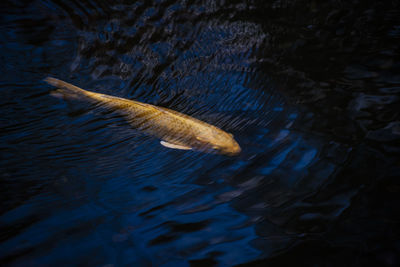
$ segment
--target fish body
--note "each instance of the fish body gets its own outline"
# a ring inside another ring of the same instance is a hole
[[[238,143],[234,140],[233,135],[205,122],[173,110],[137,101],[89,91],[52,77],[48,77],[44,81],[58,88],[55,92],[62,95],[85,99],[93,103],[98,103],[107,108],[114,110],[123,115],[132,126],[148,134],[156,137],[162,140],[161,144],[167,147],[177,149],[191,149],[206,152],[211,152],[229,155],[236,155],[240,153],[241,149]]]

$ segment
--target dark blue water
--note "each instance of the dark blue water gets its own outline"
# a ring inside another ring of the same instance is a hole
[[[115,1],[6,1],[1,3],[0,32],[0,129],[0,256],[1,266],[227,266],[242,264],[249,266],[277,266],[299,264],[322,266],[395,266],[400,264],[400,196],[400,7],[396,1],[236,1]],[[168,149],[160,145],[158,140],[136,130],[115,113],[80,102],[54,98],[48,93],[53,89],[41,80],[48,76],[53,76],[90,90],[167,107],[206,121],[234,134],[243,152],[234,157]]]

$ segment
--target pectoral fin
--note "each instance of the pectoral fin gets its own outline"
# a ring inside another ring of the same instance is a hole
[[[160,144],[164,146],[172,149],[190,150],[193,148],[181,145],[169,143],[165,141],[161,141]]]

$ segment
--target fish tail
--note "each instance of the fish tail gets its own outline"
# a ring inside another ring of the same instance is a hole
[[[78,87],[71,84],[55,78],[51,77],[48,77],[44,79],[45,82],[58,88],[50,93],[54,96],[56,97],[60,97],[62,96],[68,98],[78,98],[82,96],[88,96],[90,97],[91,92],[90,92]]]

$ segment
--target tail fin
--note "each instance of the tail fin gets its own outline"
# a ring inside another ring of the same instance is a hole
[[[57,97],[74,98],[78,98],[82,96],[89,96],[90,92],[80,88],[71,84],[55,78],[51,77],[48,77],[44,79],[45,82],[58,88],[58,89],[55,90],[51,92],[51,95]]]
[[[87,92],[87,91],[71,84],[55,78],[49,77],[48,77],[44,79],[44,81],[51,85],[52,85],[61,89],[63,89],[71,91],[78,93],[82,93]]]

